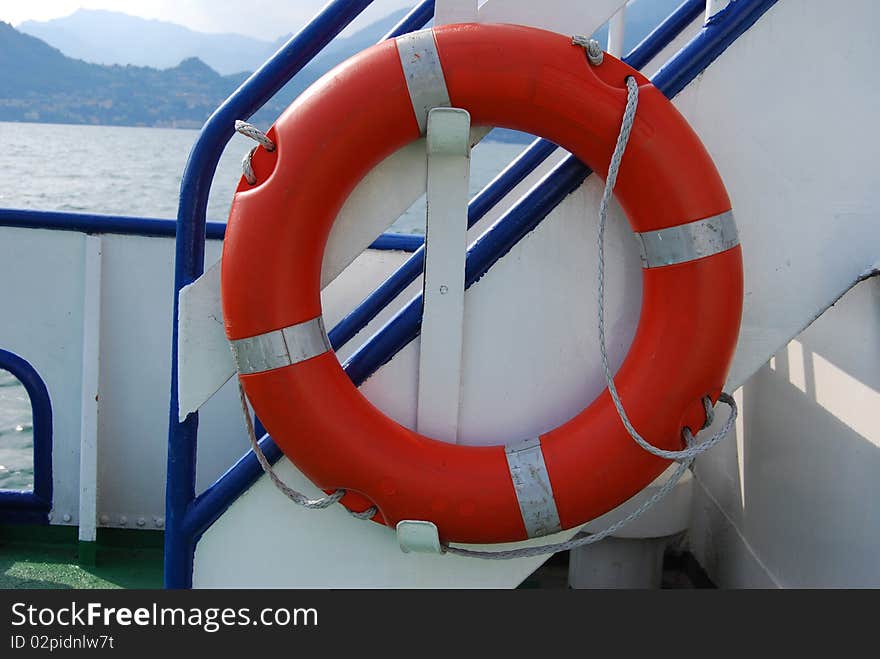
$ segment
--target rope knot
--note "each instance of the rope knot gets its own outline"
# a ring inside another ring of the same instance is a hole
[[[273,152],[276,148],[275,144],[268,137],[265,133],[249,123],[241,120],[235,120],[235,131],[258,142],[258,145],[256,145],[247,152],[242,161],[242,166],[243,174],[247,182],[251,185],[257,184],[257,178],[252,165],[252,159],[258,147],[261,146],[268,152]]]
[[[590,38],[580,35],[574,35],[571,41],[572,45],[582,47],[586,52],[587,58],[591,65],[596,66],[602,64],[604,58],[604,54],[600,45],[596,39]]]

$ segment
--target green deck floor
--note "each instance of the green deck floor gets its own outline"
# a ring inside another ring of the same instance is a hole
[[[76,527],[24,527],[0,526],[0,589],[27,589],[50,588],[73,589],[108,588],[131,588],[144,589],[161,588],[163,575],[162,554],[162,534],[157,532],[104,529],[99,530],[95,565],[80,565]]]

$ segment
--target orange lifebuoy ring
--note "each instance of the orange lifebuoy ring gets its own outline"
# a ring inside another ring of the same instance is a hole
[[[239,183],[226,232],[222,269],[222,297],[226,331],[235,352],[243,386],[257,414],[285,454],[321,489],[347,491],[342,503],[356,512],[376,505],[375,521],[391,526],[408,519],[433,521],[446,542],[490,543],[520,540],[580,525],[614,508],[654,480],[669,463],[642,450],[629,437],[606,391],[570,421],[540,437],[506,446],[470,447],[431,440],[392,421],[373,406],[350,382],[330,349],[321,319],[320,280],[323,252],[334,219],[356,183],[380,161],[421,134],[430,108],[444,104],[469,110],[474,124],[502,126],[540,135],[564,147],[605,176],[626,100],[626,76],[634,75],[640,87],[638,113],[618,177],[615,194],[643,246],[643,298],[640,322],[628,356],[614,378],[633,424],[654,446],[679,450],[683,426],[697,430],[704,422],[703,396],[717,400],[736,345],[742,304],[742,261],[726,191],[708,153],[681,115],[647,79],[613,57],[589,67],[582,51],[561,35],[528,27],[505,25],[454,25],[385,41],[342,64],[297,99],[268,132],[277,149],[258,149],[253,161],[257,184]]]

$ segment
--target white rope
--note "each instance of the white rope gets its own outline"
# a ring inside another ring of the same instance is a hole
[[[654,446],[640,435],[631,422],[621,401],[609,367],[605,333],[605,269],[604,240],[608,208],[626,146],[632,129],[638,102],[638,85],[634,77],[630,76],[626,78],[627,90],[627,102],[618,139],[611,160],[599,209],[598,246],[598,324],[599,342],[604,376],[612,400],[624,426],[629,434],[638,445],[646,451],[661,458],[677,461],[691,459],[711,448],[727,435],[737,415],[736,403],[728,395],[725,401],[731,408],[731,415],[724,427],[709,439],[704,442],[676,451],[662,449]]]
[[[288,486],[276,473],[263,452],[256,437],[254,426],[243,387],[239,378],[238,386],[240,402],[251,447],[261,467],[274,485],[280,491],[293,502],[307,509],[318,510],[327,508],[341,500],[346,494],[346,490],[339,489],[323,497],[311,499],[304,494]],[[368,520],[375,516],[378,510],[374,505],[361,512],[356,512],[345,508],[347,512],[357,519]]]
[[[274,151],[276,147],[266,134],[251,124],[241,120],[235,120],[235,131],[258,142],[258,144],[249,150],[242,159],[242,168],[243,174],[247,182],[251,185],[255,185],[257,181],[256,175],[253,169],[252,162],[253,157],[258,147],[261,146],[269,152]]]
[[[588,60],[592,66],[599,66],[603,61],[604,57],[604,53],[598,41],[594,39],[579,35],[574,35],[571,40],[572,45],[580,46],[585,50]]]
[[[254,428],[244,389],[239,378],[238,386],[240,402],[251,446],[263,470],[269,477],[275,486],[293,502],[308,509],[324,509],[336,503],[346,495],[345,490],[337,490],[328,495],[315,499],[310,499],[304,494],[288,486],[275,472],[262,450],[256,437]]]

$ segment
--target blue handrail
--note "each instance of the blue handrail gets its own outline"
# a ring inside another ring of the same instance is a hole
[[[111,234],[156,237],[176,237],[177,222],[173,220],[142,217],[32,210],[27,209],[0,208],[0,227],[73,231],[94,234]],[[379,236],[368,248],[378,250],[394,250],[414,252],[424,244],[424,236],[388,232]],[[223,240],[227,224],[219,222],[207,222],[205,235],[208,240]]]
[[[9,522],[39,524],[48,524],[48,514],[52,508],[53,486],[52,458],[53,434],[52,406],[48,390],[45,383],[32,365],[22,357],[9,351],[0,349],[0,368],[7,371],[19,380],[29,397],[32,415],[33,457],[34,484],[32,490],[0,490],[0,522]]]
[[[419,249],[331,330],[327,335],[334,350],[338,350],[368,325],[399,295],[424,272],[424,249]],[[547,140],[539,138],[531,143],[512,163],[472,199],[468,207],[468,228],[472,227],[481,219],[555,151],[556,145]],[[705,0],[686,0],[665,20],[639,43],[625,59],[633,68],[640,69],[652,60],[680,33],[704,12]]]
[[[331,0],[313,20],[295,35],[237,89],[207,120],[190,154],[183,173],[177,221],[173,313],[166,502],[165,563],[165,586],[173,588],[191,587],[193,555],[198,534],[188,532],[187,515],[196,514],[195,489],[198,413],[189,414],[183,422],[178,421],[178,296],[181,289],[195,281],[203,272],[206,229],[206,213],[209,191],[223,149],[233,135],[235,119],[248,119],[370,4],[373,0]],[[392,36],[420,28],[433,13],[434,0],[425,0],[409,13],[392,31]]]

